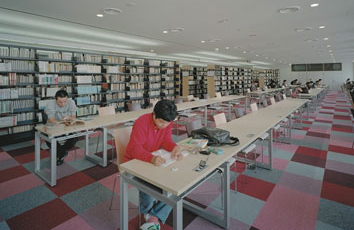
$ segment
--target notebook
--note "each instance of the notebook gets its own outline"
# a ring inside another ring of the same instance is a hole
[[[175,162],[177,160],[172,158],[171,157],[171,152],[167,151],[163,149],[160,149],[152,153],[155,156],[160,156],[166,160],[166,162],[165,163],[161,165],[161,167],[165,167]],[[189,152],[184,150],[185,151],[181,151],[181,153],[184,157],[188,155]]]

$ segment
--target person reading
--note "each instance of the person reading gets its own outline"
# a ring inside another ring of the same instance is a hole
[[[151,153],[163,148],[167,151],[171,152],[171,157],[180,160],[183,158],[180,149],[172,139],[172,121],[177,117],[177,108],[173,101],[163,99],[156,103],[152,113],[142,115],[135,121],[126,150],[124,157],[124,161],[126,162],[133,159],[136,159],[150,163],[156,166],[159,166],[165,163],[165,159],[160,156],[155,156]],[[164,224],[172,208],[168,205],[160,201],[156,202],[156,199],[145,193],[139,191],[140,201],[140,212],[144,214],[145,223],[139,228],[144,230],[151,229],[151,230],[160,229],[160,220]]]
[[[55,101],[51,101],[47,103],[44,113],[48,116],[48,122],[53,124],[58,123],[62,123],[65,125],[70,125],[72,120],[76,118],[76,114],[77,108],[74,101],[72,99],[68,99],[68,93],[64,90],[58,90],[55,95]],[[72,138],[61,142],[58,142],[57,147],[57,165],[62,165],[65,157],[70,149],[73,148],[78,139],[76,138]],[[50,142],[47,142],[48,147],[51,148]]]

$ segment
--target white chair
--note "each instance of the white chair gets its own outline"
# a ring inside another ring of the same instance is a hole
[[[251,103],[250,106],[252,112],[254,112],[258,111],[258,108],[256,103]]]
[[[187,98],[188,101],[193,101],[194,100],[194,96],[192,95],[188,95]]]
[[[275,101],[274,97],[271,97],[270,99],[271,105],[275,105],[276,102]]]
[[[283,100],[286,100],[287,96],[286,98],[286,94],[282,94]]]
[[[221,98],[222,96],[220,92],[216,92],[215,94],[216,98]]]
[[[227,123],[227,119],[226,118],[225,113],[220,113],[213,116],[213,117],[215,124],[216,128],[217,127],[223,124]]]
[[[186,125],[186,129],[188,137],[192,136],[191,135],[191,133],[192,131],[203,127],[201,119],[197,119],[199,120],[194,120],[187,123]]]
[[[128,109],[128,111],[136,111],[141,109],[141,104],[139,103],[127,103]]]

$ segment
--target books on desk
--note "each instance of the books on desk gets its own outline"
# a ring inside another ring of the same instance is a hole
[[[208,140],[206,139],[191,139],[187,141],[182,143],[181,145],[188,148],[197,148],[202,149],[206,147],[208,142]]]
[[[172,158],[171,157],[171,152],[167,151],[163,149],[160,149],[152,153],[155,156],[159,156],[165,159],[166,161],[165,163],[161,165],[161,167],[165,167],[175,162],[177,160]],[[184,157],[188,155],[189,152],[187,151],[181,151],[181,153]]]
[[[80,119],[74,119],[70,120],[65,120],[58,122],[61,124],[65,124],[66,126],[81,125],[85,125],[85,121]]]

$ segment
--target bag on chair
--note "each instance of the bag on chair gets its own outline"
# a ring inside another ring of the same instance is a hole
[[[235,146],[239,145],[239,138],[230,136],[230,132],[222,129],[209,127],[202,127],[202,128],[195,130],[191,131],[191,135],[193,139],[207,139],[208,141],[208,145],[211,146],[215,146],[230,145]]]

